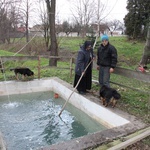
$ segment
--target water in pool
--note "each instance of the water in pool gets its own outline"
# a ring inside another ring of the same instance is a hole
[[[62,108],[62,105],[66,102],[60,98],[54,99],[54,92],[40,92],[36,93],[32,93],[15,95],[11,95],[9,101],[7,96],[0,96],[0,130],[2,133],[8,150],[29,150],[36,149],[56,143],[62,141],[68,140],[89,134],[95,132],[106,129],[106,128],[93,120],[84,113],[70,104],[67,104],[65,109],[61,115],[61,119],[58,115]]]

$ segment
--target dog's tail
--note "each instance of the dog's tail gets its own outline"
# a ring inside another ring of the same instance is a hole
[[[117,100],[121,98],[121,96],[115,89],[113,92],[113,97]]]

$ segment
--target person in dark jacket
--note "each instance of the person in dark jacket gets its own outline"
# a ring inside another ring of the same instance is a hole
[[[78,52],[76,63],[75,70],[74,87],[76,87],[77,83],[78,84],[77,88],[77,91],[81,94],[86,94],[87,90],[90,90],[91,89],[92,81],[92,63],[90,63],[92,59],[94,59],[93,50],[91,41],[85,41],[83,45],[84,46],[81,46],[79,51]],[[85,68],[88,66],[89,62],[90,64],[89,66],[86,70],[85,72]],[[79,80],[81,76],[82,76],[81,81],[80,79],[79,85],[78,82]],[[82,75],[83,74],[83,76]]]
[[[109,88],[110,86],[110,82],[109,84],[110,78],[110,73],[114,72],[114,68],[116,67],[117,61],[117,51],[115,47],[109,43],[109,39],[108,35],[104,34],[103,36],[102,34],[101,40],[102,42],[99,48],[98,47],[97,56],[97,66],[98,64],[97,68],[99,71],[99,83],[101,87],[104,85],[108,86]]]

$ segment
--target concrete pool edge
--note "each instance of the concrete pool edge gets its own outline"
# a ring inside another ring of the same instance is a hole
[[[40,150],[76,150],[87,149],[95,147],[102,144],[102,143],[107,142],[120,137],[125,136],[143,128],[147,127],[147,125],[142,122],[136,118],[137,117],[131,115],[116,108],[115,109],[111,108],[107,108],[103,107],[98,99],[92,96],[89,95],[91,94],[87,94],[87,96],[84,96],[86,98],[91,101],[99,105],[105,109],[109,110],[110,112],[115,113],[122,117],[123,117],[129,121],[128,123],[124,123],[124,125],[121,125],[117,127],[113,127],[109,129],[91,134],[86,136],[81,137],[67,141],[62,142],[54,144],[50,146],[43,148],[38,149]],[[55,79],[70,89],[73,90],[73,87],[69,84],[57,78]],[[82,95],[79,95],[76,91],[75,93],[75,98],[79,98],[81,96],[83,97]],[[65,99],[66,99],[70,96],[64,97],[62,94],[61,96]],[[58,87],[57,89],[53,89],[55,92],[58,91]],[[68,101],[71,103],[72,103],[72,99]],[[74,99],[73,99],[74,101],[76,100]],[[105,122],[104,124],[106,125]],[[111,127],[110,125],[109,127]]]
[[[72,85],[69,84],[63,81],[58,78],[48,78],[50,79],[45,79],[29,81],[28,82],[12,81],[7,81],[3,87],[3,89],[2,90],[2,85],[0,82],[0,95],[7,95],[16,94],[27,93],[43,91],[47,91],[51,90],[57,93],[65,100],[67,100],[71,93],[72,93],[73,89]],[[93,100],[96,98],[90,95],[92,94],[88,94],[85,96],[83,96],[79,94],[76,92],[75,91],[71,97],[70,96],[69,103],[70,103],[77,108],[81,110],[94,119],[98,122],[102,124],[108,128],[117,127],[128,123],[130,122],[126,119],[106,108],[98,104],[93,102]]]
[[[70,149],[74,150],[81,149],[85,149],[99,145],[106,141],[126,135],[132,133],[145,127],[146,127],[146,125],[140,121],[136,119],[136,117],[130,115],[117,109],[107,108],[103,107],[99,101],[99,99],[89,94],[85,96],[79,95],[76,91],[73,95],[75,96],[71,98],[69,102],[72,103],[77,99],[82,99],[81,103],[76,104],[75,103],[76,107],[81,106],[82,108],[85,103],[84,102],[88,97],[88,101],[85,102],[87,102],[94,105],[94,107],[98,105],[104,110],[105,108],[105,112],[110,112],[108,113],[116,114],[121,117],[125,118],[125,122],[122,124],[108,125],[110,129],[95,133],[82,137],[74,139],[69,141],[57,143],[50,146],[46,148],[43,148],[43,150],[53,149],[70,150]],[[16,94],[16,92],[17,88],[19,93],[23,93],[34,92],[51,90],[55,92],[58,92],[62,98],[67,99],[72,91],[73,89],[72,85],[71,85],[60,79],[55,77],[56,78],[48,78],[37,80],[30,81],[26,82],[16,81],[9,81],[4,83],[10,84],[11,84],[10,89],[7,89],[7,87],[5,87],[3,82],[0,82],[0,95],[7,95],[9,91],[10,96],[12,94]],[[85,107],[84,110],[89,109],[88,107]],[[19,90],[20,84],[22,89],[20,89]],[[3,91],[1,87],[5,88],[4,89]],[[102,123],[107,124],[105,121]],[[13,88],[14,86],[14,82],[15,84],[15,88]],[[115,120],[116,122],[119,120]],[[79,104],[83,103],[82,104],[82,105]],[[98,117],[94,118],[95,119]]]

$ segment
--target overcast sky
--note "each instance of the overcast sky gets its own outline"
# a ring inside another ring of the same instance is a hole
[[[108,13],[111,9],[112,10],[107,17],[107,21],[116,19],[121,21],[122,23],[124,17],[127,13],[126,7],[127,5],[127,0],[102,0],[100,1],[104,4],[106,4],[107,1],[108,3],[107,2],[107,7]],[[70,10],[72,6],[71,4],[71,0],[56,0],[57,10],[59,13],[59,18],[62,20],[68,20],[69,17],[70,19],[72,14]]]
[[[104,16],[108,16],[105,19],[105,21],[120,20],[123,24],[123,19],[127,13],[126,7],[127,5],[127,0],[101,0],[101,2],[107,6],[107,10],[106,8]],[[74,5],[73,2],[74,1],[76,2],[78,0],[56,0],[56,23],[62,23],[64,21],[66,21],[71,22],[72,18],[72,14],[71,9],[73,10]],[[29,24],[30,26],[31,27],[36,24],[41,24],[41,18],[37,17],[38,16],[39,16],[37,12],[33,12],[33,14],[31,16]],[[95,0],[93,1],[97,2],[97,0]],[[43,0],[44,4],[46,3]],[[42,6],[41,3],[40,6]],[[39,7],[38,5],[37,7]],[[59,22],[58,21],[59,19]]]

